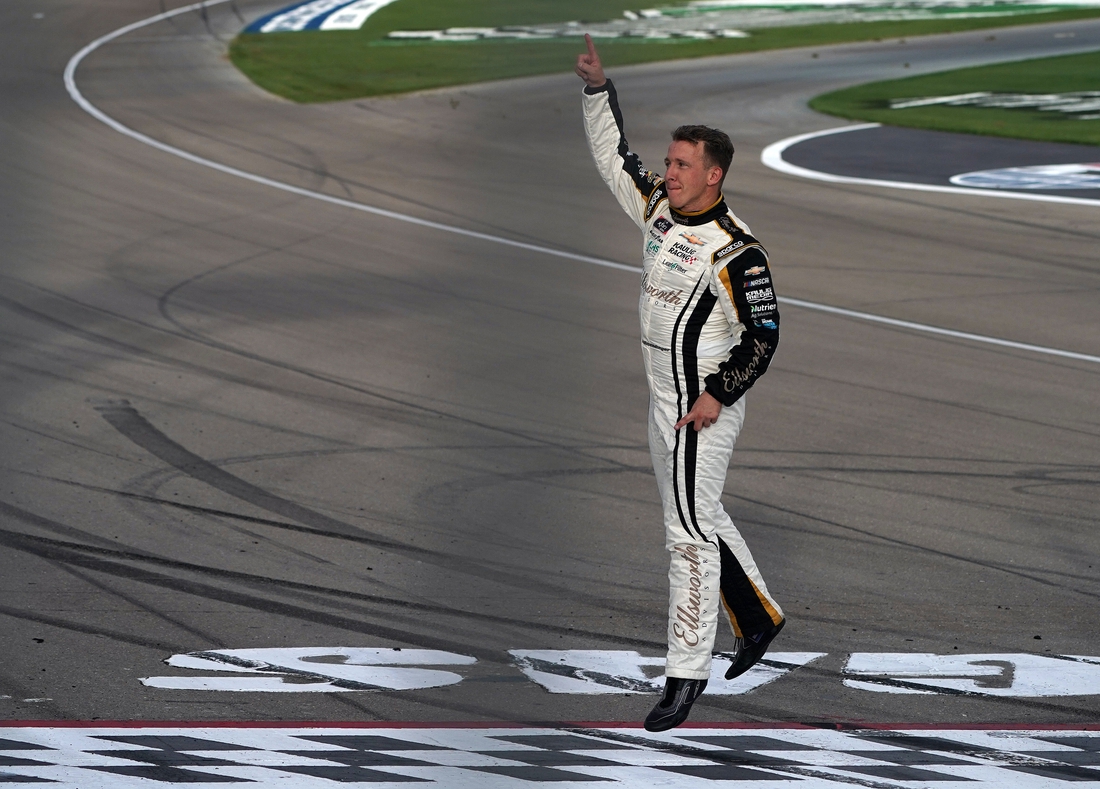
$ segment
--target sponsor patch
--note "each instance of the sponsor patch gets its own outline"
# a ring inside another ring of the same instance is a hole
[[[663,235],[667,233],[674,226],[671,221],[664,217],[658,217],[653,224],[653,228],[659,231]]]
[[[738,240],[733,242],[714,253],[713,259],[716,262],[731,254],[735,251],[745,246],[745,242],[742,240]]]
[[[685,239],[690,244],[696,246],[701,246],[705,244],[704,240],[693,234],[685,232],[679,234],[681,238]]]
[[[683,289],[666,289],[662,290],[650,284],[648,274],[642,276],[642,291],[654,300],[661,301],[673,305],[678,305],[682,303]]]
[[[654,256],[661,250],[661,242],[655,239],[651,239],[646,242],[645,253],[646,256]]]
[[[694,248],[679,242],[675,242],[670,250],[668,250],[669,254],[679,258],[689,265],[693,264],[698,260],[697,255],[697,250]]]
[[[746,290],[745,297],[749,304],[773,300],[774,296],[773,289],[770,287],[747,291]]]
[[[663,265],[671,272],[675,271],[676,272],[686,274],[690,273],[689,270],[675,261],[667,260],[663,261]]]
[[[746,281],[744,284],[744,287],[749,288],[770,284],[770,277],[764,277],[758,279]]]
[[[744,272],[746,276],[751,277],[762,273],[767,269],[763,266],[755,266],[748,269]]]
[[[664,194],[664,190],[658,187],[653,193],[649,200],[645,213],[647,217],[652,214],[655,207],[665,195]]]

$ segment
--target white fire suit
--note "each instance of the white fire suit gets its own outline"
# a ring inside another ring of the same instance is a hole
[[[645,168],[628,146],[614,86],[609,80],[603,87],[584,89],[584,119],[589,146],[599,171],[625,211],[642,230],[643,268],[639,306],[642,352],[650,390],[649,438],[653,464],[663,505],[667,548],[670,553],[670,595],[666,676],[708,680],[720,603],[725,609],[736,637],[752,636],[782,622],[783,612],[770,594],[745,543],[720,501],[732,450],[745,416],[745,391],[765,372],[778,342],[779,317],[766,252],[721,199],[706,211],[687,215],[670,208],[662,178]],[[698,432],[689,424],[677,432],[673,427],[690,409],[703,388],[724,405],[716,423]]]

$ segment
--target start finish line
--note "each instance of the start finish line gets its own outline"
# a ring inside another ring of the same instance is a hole
[[[234,723],[226,725],[0,725],[0,782],[7,786],[49,786],[61,789],[122,789],[183,784],[197,788],[240,784],[307,789],[360,786],[378,789],[410,783],[449,789],[489,789],[538,786],[587,787],[661,787],[674,788],[789,786],[805,789],[918,786],[945,789],[1035,789],[1100,787],[1100,731],[1083,728],[938,728],[874,727],[846,730],[800,726],[686,726],[660,735],[615,725],[541,727],[319,724],[275,725]]]

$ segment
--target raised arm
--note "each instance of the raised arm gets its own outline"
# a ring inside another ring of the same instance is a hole
[[[623,129],[623,122],[614,85],[606,78],[594,44],[590,36],[586,35],[587,52],[579,55],[575,71],[585,82],[583,101],[585,129],[589,147],[598,170],[624,210],[639,227],[644,227],[647,220],[662,198],[666,196],[661,178],[644,167],[637,155],[630,151]]]

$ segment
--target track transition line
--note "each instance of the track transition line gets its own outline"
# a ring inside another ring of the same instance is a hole
[[[83,110],[115,131],[163,152],[222,173],[289,193],[394,220],[457,235],[598,266],[639,273],[640,267],[520,241],[419,218],[299,187],[225,165],[164,143],[130,128],[103,112],[84,97],[75,82],[76,69],[85,58],[103,45],[138,29],[193,11],[200,11],[232,0],[204,0],[164,12],[122,27],[92,41],[71,57],[64,71],[64,84],[70,96]],[[1096,201],[1041,195],[1025,195],[1018,193],[995,193],[960,187],[942,187],[833,176],[790,165],[782,159],[782,151],[795,143],[818,136],[873,127],[879,124],[864,124],[791,137],[768,146],[761,155],[763,163],[782,172],[825,181],[920,189],[920,190],[1032,199],[1045,198],[1052,202],[1100,204]],[[1100,363],[1100,356],[1079,353],[942,328],[793,298],[779,298],[780,303],[895,327],[1080,361]]]

